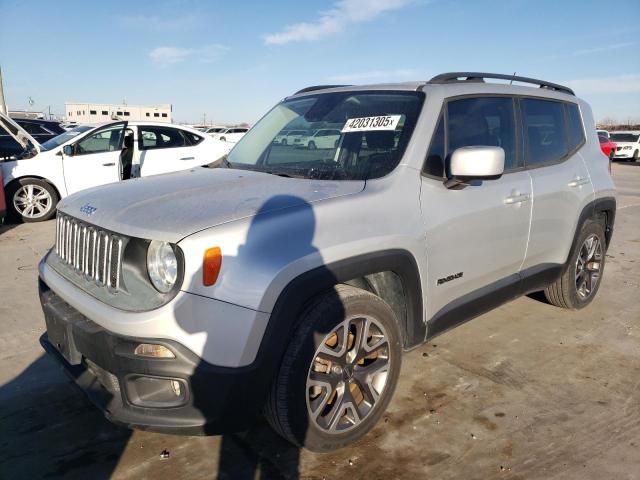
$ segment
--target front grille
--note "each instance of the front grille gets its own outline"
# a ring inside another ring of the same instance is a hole
[[[101,285],[116,289],[120,288],[120,282],[123,247],[123,240],[121,236],[110,233],[66,215],[58,213],[57,218],[55,251],[58,256],[62,260],[76,272]]]

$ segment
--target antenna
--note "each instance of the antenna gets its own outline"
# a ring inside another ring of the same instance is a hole
[[[510,80],[510,85],[512,85],[515,77],[516,75],[516,71],[514,71],[512,77],[511,82]]]

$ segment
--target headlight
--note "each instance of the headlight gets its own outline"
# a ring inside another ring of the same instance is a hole
[[[147,254],[147,268],[150,280],[156,289],[162,293],[168,293],[174,287],[178,274],[178,262],[174,251],[172,247],[169,243],[161,241],[151,241],[148,247]]]

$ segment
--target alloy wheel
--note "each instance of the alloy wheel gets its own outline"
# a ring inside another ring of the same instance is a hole
[[[315,353],[308,373],[306,385],[306,398],[309,417],[322,431],[333,434],[342,433],[359,425],[369,416],[374,409],[387,384],[387,378],[391,364],[390,349],[387,335],[383,326],[373,318],[366,316],[357,316],[345,320],[326,335]]]
[[[38,185],[32,184],[28,184],[19,188],[15,193],[13,197],[13,204],[16,211],[22,216],[26,218],[34,219],[42,217],[49,213],[52,206],[53,200],[50,193],[44,188]]]
[[[577,292],[580,298],[585,299],[589,298],[596,288],[600,278],[603,255],[602,254],[602,244],[597,235],[591,234],[584,242],[581,247],[576,261],[575,280]]]

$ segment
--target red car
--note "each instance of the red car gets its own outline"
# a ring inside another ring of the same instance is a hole
[[[616,150],[617,145],[605,136],[600,135],[598,136],[600,144],[600,147],[604,154],[611,159],[612,159]]]

